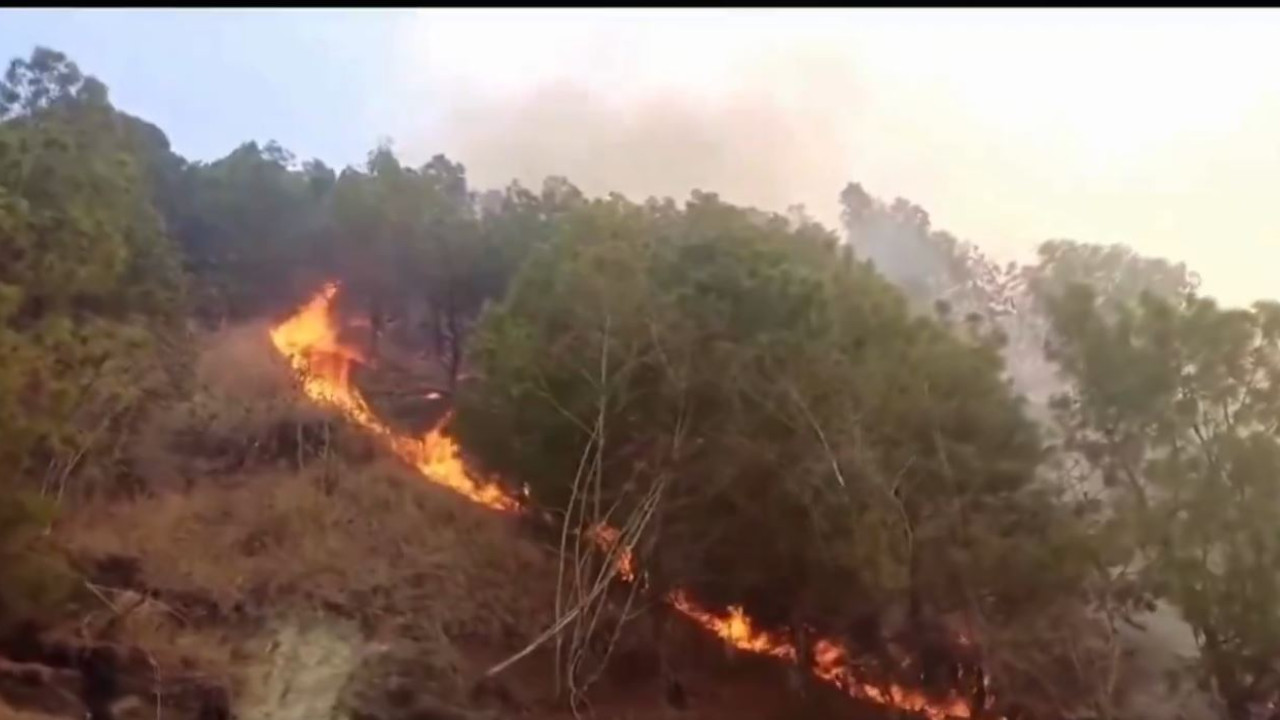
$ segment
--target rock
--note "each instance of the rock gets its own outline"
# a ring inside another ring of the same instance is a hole
[[[278,623],[262,642],[266,647],[259,661],[248,669],[246,688],[235,709],[235,716],[244,720],[346,720],[338,702],[362,658],[363,640],[357,628],[349,623],[331,620],[317,620],[312,622],[288,621]]]

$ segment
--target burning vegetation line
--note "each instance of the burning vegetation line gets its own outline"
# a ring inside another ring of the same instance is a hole
[[[331,307],[338,290],[337,284],[327,285],[292,316],[269,330],[273,345],[287,359],[300,378],[303,392],[313,400],[334,406],[355,423],[383,439],[396,456],[413,466],[425,477],[488,507],[509,512],[519,509],[518,503],[495,486],[477,484],[470,479],[456,446],[438,426],[420,437],[399,434],[378,419],[359,392],[349,380],[352,363],[366,360],[361,352],[340,342],[337,327],[331,316]]]
[[[270,340],[299,376],[304,393],[313,400],[334,406],[352,421],[382,439],[396,456],[416,468],[426,479],[449,488],[482,505],[506,512],[519,512],[521,504],[494,485],[476,484],[467,470],[455,442],[442,432],[443,423],[420,437],[399,434],[379,420],[350,380],[352,363],[365,361],[363,354],[340,341],[331,310],[339,286],[329,283],[289,318],[270,329]],[[848,650],[836,642],[824,639],[815,643],[813,673],[854,697],[924,715],[934,720],[971,717],[971,707],[959,697],[939,702],[926,697],[923,693],[893,684],[882,687],[858,681],[851,673]],[[733,606],[726,615],[713,614],[697,606],[684,592],[676,590],[666,598],[672,607],[737,649],[797,662],[797,650],[787,639],[754,627],[741,608]],[[617,573],[627,580],[635,579],[635,570],[629,549],[620,546],[620,534],[612,527],[600,526],[591,534],[617,559]]]

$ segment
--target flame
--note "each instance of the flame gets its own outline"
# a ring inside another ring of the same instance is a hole
[[[721,617],[697,607],[683,592],[677,590],[670,595],[669,600],[673,607],[734,647],[749,652],[784,658],[793,662],[796,658],[795,648],[783,639],[765,631],[754,628],[742,608],[736,606],[729,608],[727,616]]]
[[[506,512],[518,511],[521,504],[494,484],[479,484],[472,478],[455,442],[438,427],[420,437],[401,435],[379,420],[350,381],[351,364],[366,360],[361,353],[339,341],[338,330],[331,315],[331,305],[338,291],[337,284],[330,283],[292,316],[270,330],[271,340],[302,380],[302,390],[313,400],[334,406],[354,422],[381,438],[395,455],[415,468],[426,478],[483,505]],[[891,684],[884,688],[854,679],[847,649],[835,642],[823,639],[814,644],[814,674],[857,698],[921,714],[933,720],[971,717],[971,707],[959,697],[937,702],[922,693]],[[676,590],[666,598],[673,608],[739,650],[796,662],[797,650],[787,639],[755,627],[741,607],[733,607],[723,616],[699,608],[685,593]],[[589,534],[607,550],[617,550],[618,575],[630,582],[637,577],[631,550],[617,547],[621,536],[616,529],[599,524]]]
[[[270,330],[270,337],[277,350],[288,359],[301,380],[305,394],[314,400],[336,406],[346,415],[361,425],[373,429],[381,426],[362,398],[350,384],[349,376],[352,363],[365,360],[362,354],[339,341],[337,329],[330,319],[331,304],[338,290],[336,284],[331,283],[326,286],[294,315]]]
[[[468,472],[455,443],[438,428],[418,437],[399,434],[379,420],[350,381],[352,362],[364,362],[363,354],[339,341],[338,330],[331,316],[331,306],[338,290],[337,284],[330,283],[291,317],[270,330],[270,337],[277,350],[288,359],[301,380],[304,393],[314,400],[334,406],[351,420],[382,439],[397,457],[416,468],[423,476],[487,507],[505,511],[515,511],[519,505],[494,485],[477,483]]]
[[[615,529],[603,524],[597,524],[589,533],[593,540],[607,552],[617,552],[617,574],[628,582],[634,581],[637,577],[634,565],[633,555],[628,547],[620,545],[621,541],[621,534]]]
[[[854,697],[903,710],[920,713],[933,720],[971,717],[971,708],[962,698],[955,697],[940,701],[926,697],[923,693],[893,684],[883,687],[859,681],[853,676],[848,650],[840,644],[826,639],[820,639],[814,644],[813,671],[819,678],[843,690]],[[734,647],[749,652],[780,658],[794,662],[798,656],[795,647],[784,638],[754,627],[741,607],[730,607],[726,616],[717,616],[698,607],[681,592],[676,590],[669,599],[673,607]]]

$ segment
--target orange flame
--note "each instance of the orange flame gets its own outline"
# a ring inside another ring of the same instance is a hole
[[[316,401],[334,406],[356,423],[384,440],[395,455],[418,470],[423,476],[488,507],[505,511],[514,511],[519,505],[494,485],[478,484],[468,473],[455,443],[437,428],[418,438],[396,433],[377,418],[350,380],[351,363],[364,360],[363,355],[341,342],[331,316],[331,306],[338,289],[333,283],[327,285],[293,316],[271,329],[270,337],[277,350],[288,359],[302,380],[302,388],[306,395]]]
[[[371,427],[380,425],[361,397],[350,385],[349,376],[352,361],[364,361],[362,354],[339,341],[337,329],[330,320],[330,308],[338,289],[334,283],[326,286],[294,315],[270,330],[270,337],[277,350],[289,360],[294,370],[301,378],[304,392],[314,400],[333,405],[362,426]]]
[[[926,697],[923,693],[892,684],[885,688],[859,681],[852,676],[847,648],[833,641],[822,638],[814,644],[813,671],[818,677],[855,697],[876,703],[922,714],[933,720],[971,717],[971,708],[962,698],[954,697],[941,702]],[[730,607],[727,616],[721,617],[699,608],[678,590],[670,595],[670,602],[675,608],[736,648],[749,652],[796,661],[797,655],[795,647],[786,639],[753,627],[750,619],[740,607]]]
[[[351,420],[384,440],[394,454],[414,467],[425,477],[487,507],[509,512],[519,510],[520,504],[497,486],[478,484],[469,472],[455,442],[437,428],[419,438],[398,434],[377,418],[350,380],[351,363],[364,361],[362,354],[340,342],[331,314],[331,304],[339,288],[331,282],[290,318],[270,330],[271,342],[299,374],[304,392],[312,399],[336,407]],[[855,697],[925,715],[932,720],[971,717],[971,708],[959,697],[940,702],[925,697],[922,693],[892,684],[885,688],[857,681],[851,674],[848,651],[836,642],[823,639],[814,644],[814,674]],[[796,662],[797,652],[789,640],[755,627],[740,607],[732,607],[724,617],[699,608],[683,592],[675,591],[667,599],[675,609],[737,649]],[[606,549],[613,548],[621,539],[617,530],[602,525],[592,529],[591,536]],[[619,550],[618,573],[624,580],[633,581],[636,577],[633,558],[628,549]]]
[[[592,528],[589,535],[602,549],[609,553],[617,552],[617,574],[628,582],[634,581],[637,577],[634,565],[634,558],[629,548],[621,545],[621,534],[616,529],[603,524],[599,524]]]

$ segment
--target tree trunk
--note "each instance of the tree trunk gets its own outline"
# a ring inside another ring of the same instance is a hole
[[[447,369],[448,373],[448,386],[450,395],[455,394],[462,356],[462,341],[457,310],[451,307],[447,315],[449,340],[449,352]]]
[[[806,697],[811,683],[815,662],[813,642],[811,635],[801,621],[793,621],[791,634],[794,639],[796,655],[796,662],[789,670],[789,682],[792,691],[796,693],[801,697]]]
[[[1226,706],[1227,716],[1232,720],[1252,720],[1249,692],[1240,682],[1236,670],[1228,660],[1222,656],[1220,643],[1216,634],[1206,628],[1203,632],[1205,640],[1202,652],[1209,662],[1217,692]]]
[[[370,300],[369,314],[370,334],[369,357],[370,361],[376,361],[378,356],[379,344],[379,340],[382,333],[385,319],[385,314],[382,305],[381,299],[375,294]]]
[[[678,710],[685,710],[688,706],[687,692],[677,673],[671,664],[668,649],[669,612],[660,611],[653,614],[652,633],[652,640],[657,650],[660,681],[663,689],[664,699],[667,705]]]
[[[441,310],[440,310],[433,301],[431,311],[431,327],[433,348],[436,360],[443,364],[444,362],[446,344],[445,339],[445,333]]]

